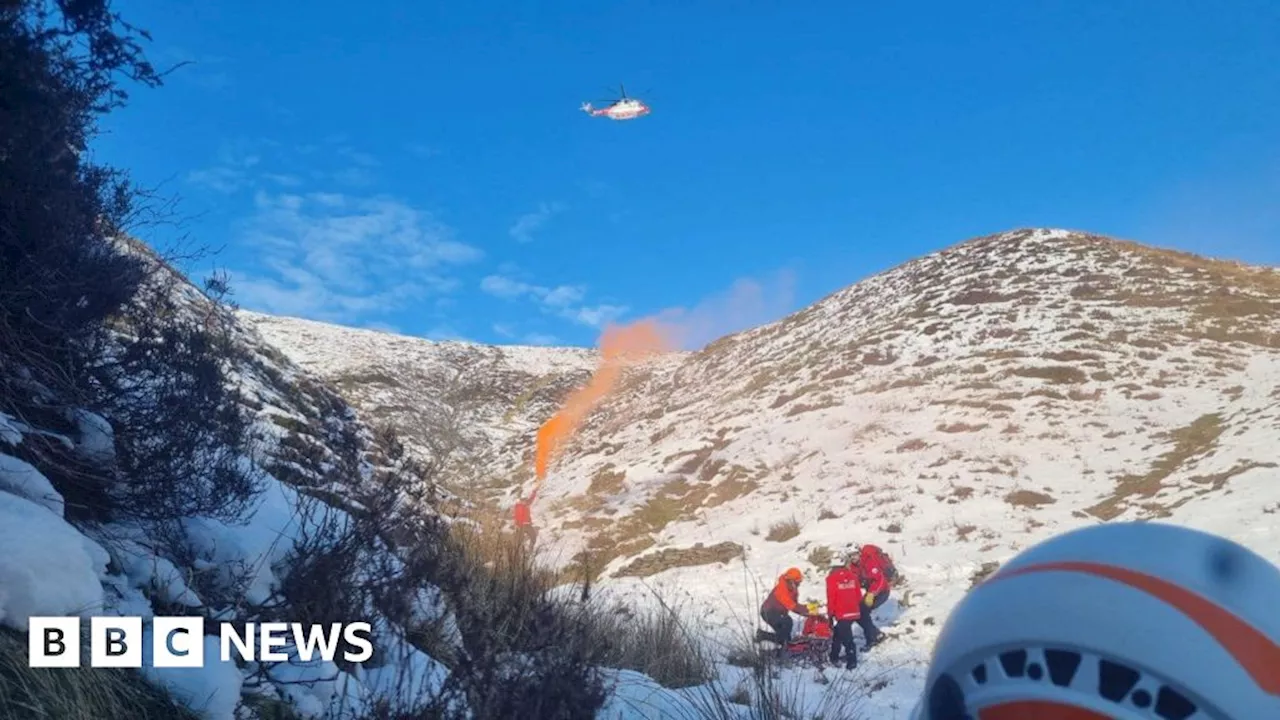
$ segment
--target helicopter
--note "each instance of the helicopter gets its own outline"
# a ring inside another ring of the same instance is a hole
[[[606,117],[613,120],[632,120],[650,114],[651,108],[644,102],[627,96],[624,87],[620,85],[620,98],[603,108],[594,108],[590,102],[583,103],[580,109],[584,112],[594,117]]]

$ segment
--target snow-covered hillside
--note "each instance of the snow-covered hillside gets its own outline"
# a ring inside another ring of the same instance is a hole
[[[644,603],[653,590],[710,629],[734,636],[755,628],[757,603],[779,572],[794,564],[806,571],[805,597],[819,600],[828,557],[852,542],[877,542],[893,555],[907,578],[880,614],[898,637],[871,652],[860,677],[874,718],[904,717],[918,691],[931,641],[949,610],[976,579],[1028,544],[1081,524],[1128,518],[1161,518],[1217,532],[1280,561],[1280,474],[1273,451],[1280,443],[1280,273],[1078,233],[1022,229],[966,242],[864,280],[778,322],[720,340],[698,353],[668,357],[634,374],[592,415],[554,470],[534,510],[547,563],[578,564],[601,576],[601,590]],[[281,320],[255,319],[286,352],[331,376],[404,361],[375,347],[444,347]],[[519,431],[495,437],[504,454],[488,474],[511,483],[511,457],[528,462],[532,429],[555,408],[552,392],[523,417]],[[553,372],[545,360],[502,349],[514,376],[544,377],[581,378],[592,359],[574,351],[538,351],[563,359]],[[393,401],[371,399],[353,384],[342,389],[363,413]],[[409,386],[394,401],[411,407],[428,400]],[[380,337],[357,351],[350,338]],[[487,410],[491,429],[501,404]]]
[[[876,649],[865,672],[880,717],[902,717],[919,687],[932,639],[951,608],[975,580],[1024,547],[1072,527],[1116,519],[1159,518],[1222,534],[1280,562],[1280,471],[1274,449],[1280,445],[1280,273],[1063,231],[1027,230],[973,240],[869,278],[779,322],[723,340],[698,354],[673,360],[609,400],[556,469],[536,512],[549,535],[549,561],[584,549],[618,594],[641,600],[652,590],[697,612],[700,623],[739,633],[756,625],[757,598],[787,566],[806,571],[805,597],[821,601],[827,554],[853,542],[882,544],[896,559],[907,583],[878,614],[895,623],[899,639]]]
[[[452,463],[444,479],[460,489],[475,489],[477,499],[502,495],[515,477],[528,477],[526,460],[536,427],[554,411],[557,403],[571,388],[585,380],[595,366],[596,353],[586,349],[525,346],[491,346],[462,342],[441,342],[242,311],[240,317],[294,361],[334,386],[368,420],[390,423],[425,461],[448,455]]]
[[[217,621],[320,620],[304,603],[326,596],[326,589],[307,587],[307,565],[336,547],[361,515],[376,510],[364,504],[395,478],[411,476],[410,484],[423,484],[385,437],[366,427],[334,392],[265,343],[253,330],[239,325],[185,281],[162,269],[152,285],[160,304],[143,303],[149,313],[172,313],[208,326],[228,323],[215,333],[228,342],[221,352],[233,400],[248,411],[250,445],[230,463],[257,485],[248,506],[226,514],[173,517],[166,506],[163,515],[137,516],[119,498],[134,502],[139,479],[119,470],[120,424],[136,433],[138,417],[113,417],[112,410],[146,405],[169,391],[145,376],[125,377],[137,394],[100,414],[78,408],[18,370],[6,375],[0,424],[0,625],[25,632],[29,615],[203,615],[210,623],[204,646],[211,659],[203,669],[145,668],[143,676],[207,720],[275,717],[282,705],[307,718],[339,707],[347,718],[370,712],[379,703],[421,696],[442,682],[444,667],[405,640],[408,629],[371,605],[353,611],[378,623],[373,639],[380,659],[361,667],[339,669],[335,664],[300,657],[292,644],[283,649],[292,659],[276,665],[218,663]],[[240,487],[215,476],[217,455],[232,447],[219,418],[191,418],[191,428],[207,434],[188,476],[163,478],[156,491],[178,504],[216,486],[225,491]],[[176,449],[185,447],[171,436],[181,430],[157,425],[141,443]],[[446,612],[441,604],[408,598],[411,613],[428,623]],[[368,570],[400,567],[390,551],[373,543]],[[112,503],[84,504],[84,480],[105,486]],[[134,328],[122,319],[111,354],[127,356]],[[338,589],[348,601],[362,603],[365,595]],[[181,402],[188,389],[178,383],[170,399]],[[334,621],[349,608],[324,607]],[[130,249],[155,261],[149,250],[135,243]],[[423,500],[412,511],[429,514],[430,506]]]

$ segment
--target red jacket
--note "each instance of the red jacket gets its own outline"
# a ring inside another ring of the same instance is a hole
[[[845,620],[855,620],[860,618],[860,606],[862,598],[862,591],[858,574],[851,567],[841,567],[833,570],[826,578],[827,596],[827,606],[828,614],[838,621]]]
[[[832,637],[832,630],[831,626],[825,618],[821,618],[817,616],[808,616],[805,621],[802,630],[802,636],[827,639]]]
[[[867,583],[866,592],[878,595],[890,589],[889,581],[885,573],[885,568],[880,549],[872,545],[867,545],[862,547],[859,560],[859,573],[863,582]]]
[[[529,506],[525,501],[520,501],[516,503],[514,510],[514,521],[517,526],[522,526],[531,525],[531,514]]]

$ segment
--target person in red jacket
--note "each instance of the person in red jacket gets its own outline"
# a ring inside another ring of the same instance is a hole
[[[842,649],[846,669],[854,669],[857,665],[857,650],[853,635],[852,624],[861,618],[862,591],[859,576],[855,569],[857,556],[850,556],[844,564],[833,567],[826,578],[827,608],[830,619],[834,627],[829,659],[832,665],[836,665],[841,659]]]
[[[814,614],[798,601],[798,589],[803,577],[801,571],[794,567],[789,569],[780,576],[775,586],[762,605],[761,618],[774,630],[773,634],[757,631],[757,640],[769,640],[784,648],[791,641],[793,630],[793,622],[789,613],[809,617]]]
[[[536,543],[537,530],[532,523],[530,506],[534,499],[536,492],[527,499],[521,499],[514,506],[514,519],[518,541],[521,546],[527,546],[531,548]]]
[[[876,626],[872,617],[872,611],[880,606],[888,599],[891,589],[892,565],[883,551],[874,544],[862,545],[858,550],[858,572],[864,592],[861,604],[861,615],[858,622],[863,631],[867,649],[883,640],[883,633]]]

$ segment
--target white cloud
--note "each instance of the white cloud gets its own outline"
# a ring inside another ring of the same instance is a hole
[[[221,166],[200,170],[194,170],[187,173],[186,178],[187,182],[206,187],[220,193],[227,194],[234,193],[247,183],[246,173],[242,169],[226,166]]]
[[[226,195],[245,190],[256,190],[302,187],[307,180],[350,188],[364,188],[372,185],[378,180],[374,170],[382,164],[370,153],[357,150],[346,143],[342,136],[333,136],[320,145],[295,145],[286,149],[281,143],[262,138],[250,140],[243,139],[225,142],[219,150],[211,167],[191,171],[185,176],[188,181]],[[280,166],[294,168],[292,172],[282,171]],[[305,162],[307,169],[298,169],[299,162]]]
[[[303,181],[295,175],[280,173],[264,173],[262,176],[264,179],[284,187],[296,187],[302,184]]]
[[[586,326],[598,328],[615,321],[630,309],[625,306],[603,304],[592,306],[581,305],[586,296],[586,288],[579,285],[562,285],[550,287],[520,281],[504,275],[488,275],[481,280],[480,287],[483,292],[507,300],[529,298],[535,301],[543,311]]]
[[[605,304],[595,306],[574,308],[567,311],[567,317],[581,324],[597,328],[601,328],[609,324],[614,323],[628,312],[629,307]]]
[[[556,214],[563,212],[566,208],[560,203],[544,203],[539,204],[537,210],[520,216],[510,228],[509,233],[512,238],[521,243],[528,243],[533,241],[533,234],[539,230]]]
[[[480,284],[481,290],[487,294],[506,299],[514,299],[528,294],[532,294],[536,287],[501,275],[490,275],[483,278]],[[546,288],[536,288],[544,290]]]
[[[451,231],[426,213],[395,199],[355,197],[333,193],[275,194],[259,191],[254,197],[256,212],[243,228],[240,240],[259,255],[259,267],[235,274],[233,289],[242,304],[262,311],[344,323],[372,322],[379,315],[457,288],[461,283],[449,274],[451,267],[475,262],[483,255],[478,249],[452,239]]]

